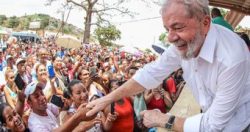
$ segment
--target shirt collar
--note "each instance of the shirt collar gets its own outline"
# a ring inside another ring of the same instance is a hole
[[[198,57],[199,57],[211,63],[213,62],[215,50],[216,44],[217,35],[215,27],[212,23],[210,26],[210,28],[208,32],[202,47]]]

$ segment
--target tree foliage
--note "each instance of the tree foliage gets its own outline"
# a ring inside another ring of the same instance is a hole
[[[15,16],[11,17],[10,17],[7,22],[7,27],[12,28],[16,28],[19,24],[19,19]]]
[[[66,3],[76,5],[74,6],[79,7],[84,10],[85,15],[84,20],[84,30],[83,41],[84,43],[88,43],[90,38],[90,34],[92,25],[94,24],[98,24],[97,21],[92,21],[94,20],[98,20],[100,21],[109,23],[109,21],[108,19],[115,15],[130,15],[132,14],[125,6],[124,8],[123,4],[130,0],[105,0],[107,1],[101,0],[66,0]],[[57,0],[47,0],[47,5],[48,5]],[[64,1],[62,0],[61,0],[62,2]]]
[[[145,51],[147,53],[152,53],[152,50],[148,48],[146,48]]]
[[[121,32],[113,25],[107,25],[109,26],[99,27],[96,29],[95,29],[94,33],[97,39],[101,45],[106,46],[111,46],[115,43],[112,42],[114,41],[121,38]]]
[[[9,18],[4,15],[0,15],[0,25],[4,27],[14,28],[12,29],[17,30],[19,31],[22,30],[28,30],[30,22],[39,21],[41,22],[41,26],[40,29],[44,30],[44,29],[56,32],[59,26],[60,21],[58,19],[48,16],[50,15],[42,14],[36,14],[32,15],[27,15],[19,17],[14,16]],[[77,35],[78,37],[78,34],[82,34],[83,32],[82,30],[76,27],[71,24],[69,24],[65,23],[64,30],[65,33],[70,34]]]
[[[0,15],[0,25],[3,25],[5,23],[3,22],[7,20],[7,17],[4,15]]]
[[[161,43],[166,43],[166,33],[162,33],[159,37],[159,41],[163,42]]]

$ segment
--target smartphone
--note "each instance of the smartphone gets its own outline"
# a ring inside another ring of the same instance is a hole
[[[61,97],[57,96],[58,95],[53,95],[51,98],[50,103],[51,103],[61,108],[63,108],[64,104],[64,103]]]
[[[51,66],[48,66],[48,71],[50,79],[51,78],[55,77],[55,73],[54,70],[53,65],[49,65]]]
[[[26,84],[25,83],[21,76],[19,75],[21,74],[17,74],[14,81],[18,89],[20,90],[24,89]]]
[[[89,68],[90,74],[91,77],[96,76],[94,75],[98,72],[97,71],[96,67],[91,67]]]
[[[115,109],[115,102],[111,103],[111,114],[114,115]]]
[[[3,71],[3,67],[1,62],[0,65],[0,71]]]

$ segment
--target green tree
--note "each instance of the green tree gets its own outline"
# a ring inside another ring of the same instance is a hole
[[[7,22],[7,27],[12,28],[16,28],[19,24],[19,19],[15,16],[11,17],[10,17]]]
[[[4,15],[0,15],[0,25],[3,25],[5,23],[3,22],[7,20],[7,17]]]
[[[244,28],[242,26],[238,25],[235,29],[236,32],[242,30]]]
[[[159,41],[160,41],[165,44],[166,42],[166,33],[162,33],[159,37]]]
[[[146,53],[152,53],[151,49],[147,48],[145,50]]]
[[[94,33],[99,43],[103,46],[111,46],[115,43],[112,42],[114,41],[121,38],[121,32],[113,25],[108,25],[110,26],[99,27],[96,29],[95,29]]]
[[[38,13],[38,17],[41,21],[41,29],[44,29],[49,25],[50,17],[49,15],[39,14]]]
[[[97,18],[97,19],[102,21],[109,22],[107,18],[108,17],[110,18],[112,13],[112,16],[117,15],[130,15],[132,14],[126,7],[122,6],[126,1],[130,1],[128,0],[122,0],[105,2],[104,0],[66,0],[67,3],[72,4],[83,9],[84,13],[85,13],[84,22],[84,30],[83,41],[84,43],[88,43],[90,38],[91,26],[98,23],[93,22],[93,17]],[[47,0],[47,5],[50,5],[53,1],[57,1],[55,0]]]

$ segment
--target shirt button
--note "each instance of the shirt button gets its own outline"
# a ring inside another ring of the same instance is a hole
[[[195,73],[196,72],[199,70],[195,69]]]

